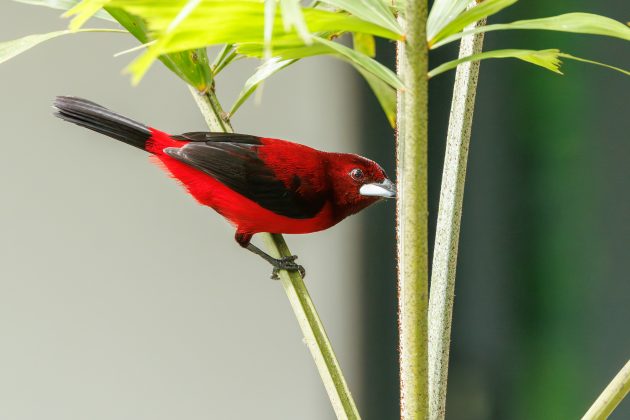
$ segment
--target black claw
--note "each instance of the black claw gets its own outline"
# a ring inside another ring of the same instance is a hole
[[[271,264],[274,268],[272,272],[271,278],[275,280],[279,279],[278,274],[278,270],[299,271],[303,278],[305,275],[305,269],[301,266],[295,263],[295,261],[298,257],[296,254],[278,259],[272,257],[249,242],[251,235],[245,236],[237,234],[236,236],[237,242],[250,251],[258,255]]]
[[[274,268],[271,275],[271,279],[277,280],[279,279],[278,274],[279,270],[295,271],[299,271],[302,277],[305,277],[305,270],[302,266],[295,263],[295,260],[299,257],[296,255],[291,255],[293,256],[284,257],[280,259],[276,259],[274,264]]]

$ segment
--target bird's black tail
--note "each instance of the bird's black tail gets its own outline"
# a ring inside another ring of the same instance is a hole
[[[80,98],[64,96],[58,96],[53,103],[56,110],[55,115],[62,119],[103,134],[138,148],[145,150],[146,142],[151,136],[151,132],[147,126],[117,114],[93,102]]]

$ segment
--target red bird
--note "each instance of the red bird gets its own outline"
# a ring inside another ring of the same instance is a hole
[[[262,257],[274,267],[272,277],[277,278],[277,270],[299,270],[303,275],[304,269],[295,263],[296,255],[277,260],[250,243],[252,236],[260,232],[295,234],[311,233],[329,228],[349,216],[384,198],[395,197],[395,187],[380,166],[369,159],[353,154],[329,153],[287,141],[233,133],[191,132],[178,135],[170,135],[124,117],[88,100],[72,97],[57,97],[54,105],[60,118],[108,136],[151,153],[172,176],[178,180],[197,201],[215,210],[237,228],[235,238],[239,245]]]

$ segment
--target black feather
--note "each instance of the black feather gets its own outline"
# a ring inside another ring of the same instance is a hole
[[[300,194],[301,179],[293,179],[290,186],[285,185],[257,154],[258,147],[265,147],[240,142],[208,141],[206,142],[192,142],[181,148],[167,148],[163,151],[168,155],[176,159],[208,174],[234,191],[255,202],[262,207],[280,215],[297,219],[304,219],[313,217],[319,213],[325,203],[325,196],[321,194],[310,195],[308,198]]]
[[[225,142],[255,145],[261,145],[262,143],[259,137],[251,135],[238,134],[234,133],[214,132],[189,132],[171,137],[177,140],[193,142]]]
[[[81,98],[62,96],[55,98],[54,107],[57,109],[56,116],[62,119],[103,134],[138,148],[145,150],[146,142],[151,136],[151,133],[147,126],[115,113],[93,102]]]

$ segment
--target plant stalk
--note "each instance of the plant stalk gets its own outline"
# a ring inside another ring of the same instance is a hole
[[[612,380],[582,418],[582,420],[602,420],[608,418],[617,406],[630,391],[630,359],[617,375]]]
[[[433,257],[428,317],[429,403],[429,419],[434,420],[444,419],[445,413],[452,317],[458,248],[469,145],[479,70],[479,61],[461,64],[457,67],[448,130],[444,165],[442,178]],[[481,52],[484,34],[480,34],[462,37],[459,54],[460,58]],[[470,29],[485,24],[485,19],[467,27]]]
[[[360,419],[359,413],[348,387],[325,330],[303,280],[299,272],[280,270],[279,275],[281,284],[289,300],[303,334],[305,342],[310,351],[323,382],[336,415],[338,419]],[[210,129],[214,131],[234,132],[213,91],[200,94],[196,89],[189,87]],[[271,256],[278,258],[292,255],[282,235],[276,234],[263,233],[261,234]]]
[[[315,308],[305,284],[299,272],[293,271],[279,271],[280,280],[290,302],[304,336],[304,340],[309,349],[317,367],[335,412],[338,419],[361,419],[358,410],[350,392],[323,325]],[[292,255],[281,234],[265,234],[264,239],[272,256],[278,258]]]
[[[426,419],[428,406],[427,341],[428,265],[428,189],[427,166],[428,134],[428,49],[426,40],[427,0],[407,0],[405,12],[400,19],[406,39],[397,43],[397,74],[406,87],[398,93],[397,128],[397,188],[398,192],[397,211],[399,322],[401,418],[407,420]]]

